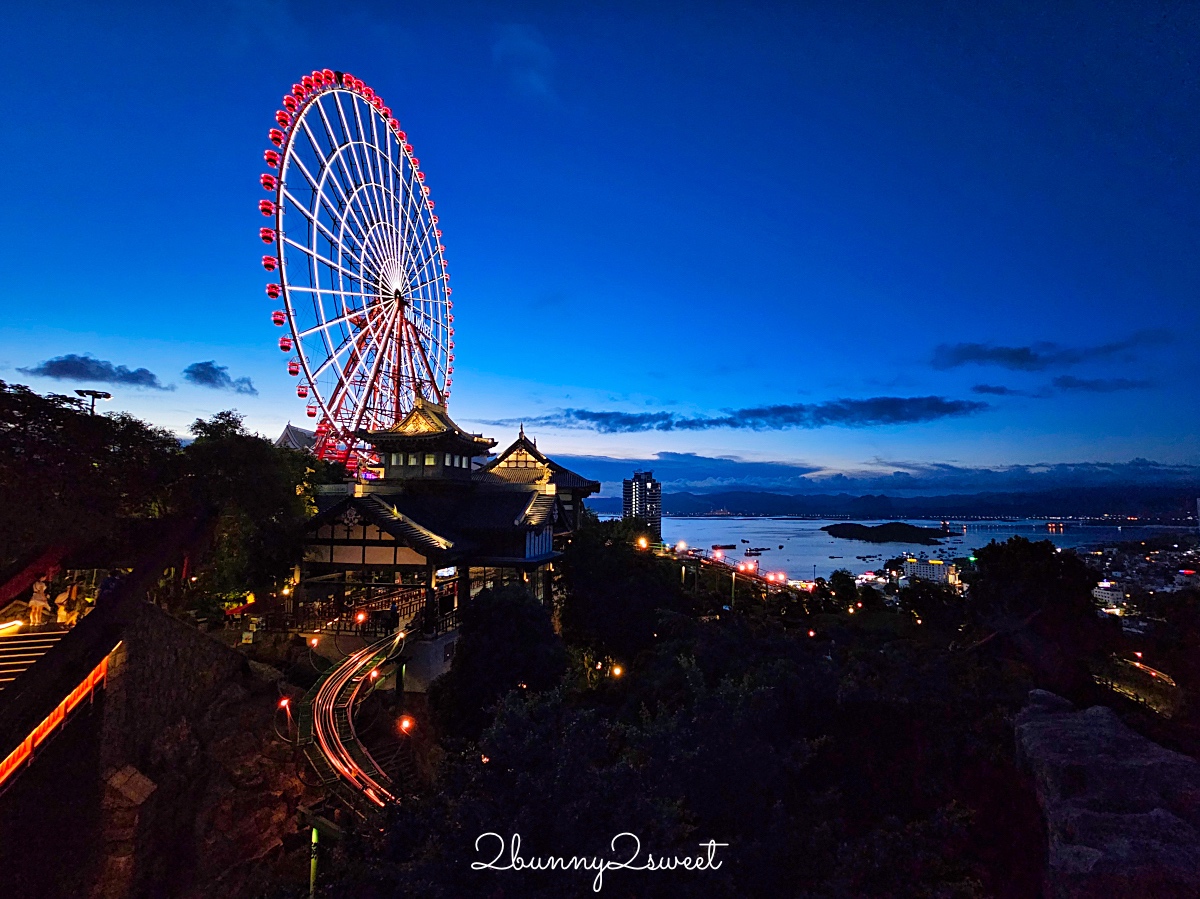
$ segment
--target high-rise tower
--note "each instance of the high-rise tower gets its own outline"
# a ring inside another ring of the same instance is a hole
[[[635,471],[633,478],[623,480],[623,519],[637,518],[646,522],[655,540],[661,542],[661,484],[653,478],[653,471]]]

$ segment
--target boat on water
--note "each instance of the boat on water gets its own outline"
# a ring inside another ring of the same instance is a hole
[[[712,550],[733,550],[738,549],[737,544],[717,544],[712,546]]]
[[[840,556],[830,555],[829,558],[832,559],[839,559],[844,558]]]
[[[756,550],[748,549],[744,552],[744,556],[749,557],[756,557],[761,556],[761,552]]]

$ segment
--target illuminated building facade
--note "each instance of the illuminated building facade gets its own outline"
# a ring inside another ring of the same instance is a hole
[[[904,561],[904,573],[906,577],[946,584],[957,587],[961,585],[961,578],[956,566],[939,559],[915,558],[910,557]]]
[[[636,518],[646,522],[655,540],[661,541],[661,484],[653,478],[653,471],[635,471],[633,479],[625,479],[623,483],[623,519]]]

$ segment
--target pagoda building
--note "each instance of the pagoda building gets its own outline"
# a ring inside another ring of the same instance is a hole
[[[372,478],[322,488],[317,497],[318,513],[308,524],[301,582],[310,594],[335,583],[343,592],[348,586],[421,585],[427,591],[422,626],[426,634],[454,627],[456,609],[480,589],[520,582],[543,603],[552,600],[554,565],[563,542],[578,525],[583,499],[601,487],[547,458],[522,431],[516,442],[493,461],[487,461],[496,441],[463,430],[451,420],[444,407],[419,397],[412,411],[388,430],[359,432],[374,449],[379,463],[368,470]]]

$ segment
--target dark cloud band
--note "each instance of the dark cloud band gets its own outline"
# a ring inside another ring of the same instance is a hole
[[[46,360],[31,368],[18,368],[20,372],[30,375],[68,381],[103,383],[148,388],[158,390],[173,390],[173,386],[163,385],[157,376],[146,368],[131,369],[126,366],[99,359],[89,354],[67,354]]]
[[[992,365],[1017,371],[1042,371],[1049,368],[1070,366],[1089,361],[1106,359],[1140,347],[1168,342],[1171,336],[1165,331],[1139,331],[1125,339],[1091,347],[1074,348],[1046,342],[1022,346],[996,346],[978,343],[943,344],[935,348],[932,360],[933,368],[944,370],[971,364]]]
[[[193,384],[210,389],[225,390],[245,395],[258,395],[258,391],[254,386],[250,378],[244,377],[234,379],[229,374],[227,366],[219,366],[212,360],[190,364],[183,372],[184,379]]]
[[[858,428],[921,423],[973,414],[990,408],[987,403],[928,396],[924,397],[880,397],[865,399],[841,399],[815,404],[785,404],[743,408],[715,416],[688,417],[666,412],[648,413],[567,409],[523,420],[525,424],[557,428],[593,430],[602,433],[624,433],[679,430],[692,431],[720,429],[763,431],[767,430],[812,429],[834,426]],[[514,426],[518,419],[487,421],[494,426]]]

